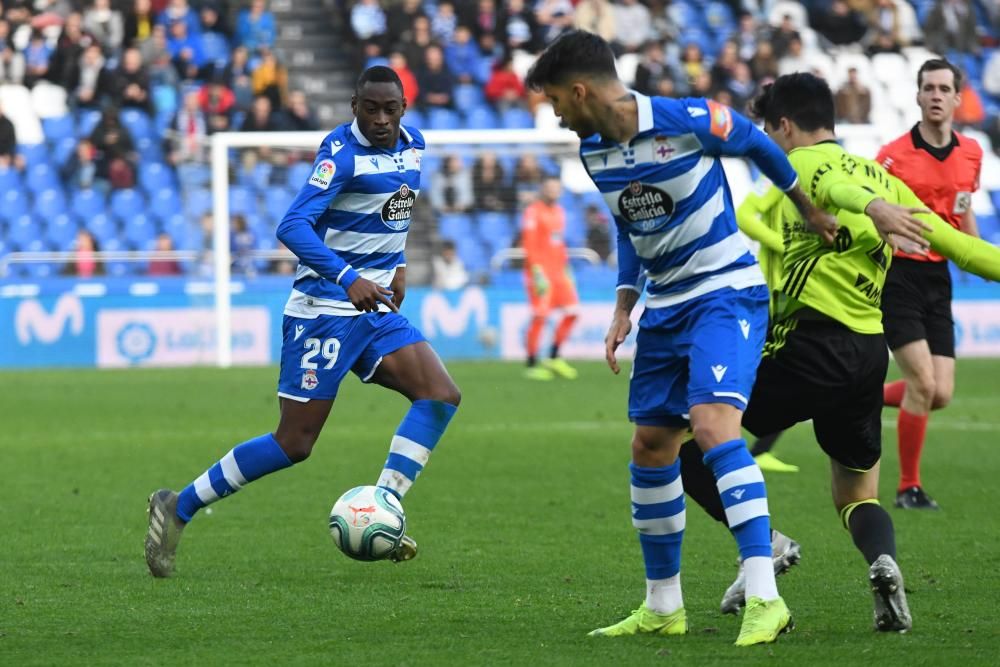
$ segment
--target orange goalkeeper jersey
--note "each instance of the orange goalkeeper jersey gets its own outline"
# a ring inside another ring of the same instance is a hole
[[[550,279],[564,274],[568,260],[564,236],[566,226],[564,209],[559,203],[547,204],[539,200],[531,204],[525,209],[522,222],[522,244],[526,254],[525,270],[530,271],[532,266],[538,265]]]

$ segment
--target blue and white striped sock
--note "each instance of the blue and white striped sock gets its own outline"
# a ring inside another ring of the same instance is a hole
[[[391,442],[388,456],[376,485],[387,489],[400,499],[404,496],[427,463],[431,453],[440,439],[457,409],[455,405],[435,400],[415,400],[402,420]]]
[[[633,525],[638,531],[645,565],[647,584],[646,606],[657,613],[669,614],[683,606],[679,577],[682,542],[686,519],[684,492],[680,476],[680,460],[668,467],[643,467],[630,463]]]
[[[772,554],[770,525],[765,483],[762,473],[747,449],[745,440],[741,438],[724,443],[710,450],[704,457],[704,463],[713,471],[730,529],[737,542],[747,578],[746,597],[756,596],[768,601],[778,597],[771,560]]]
[[[230,450],[223,458],[180,492],[177,507],[177,516],[185,522],[189,521],[198,510],[220,499],[236,492],[246,484],[272,472],[289,467],[292,463],[273,436],[269,433],[243,443]]]

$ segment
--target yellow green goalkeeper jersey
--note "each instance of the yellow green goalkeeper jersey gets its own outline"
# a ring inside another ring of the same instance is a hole
[[[784,247],[781,232],[782,227],[781,204],[784,194],[779,188],[770,184],[770,180],[762,177],[755,184],[755,190],[748,194],[736,211],[737,223],[741,231],[760,244],[757,258],[769,289],[772,295],[771,304],[772,312],[775,305],[775,299],[782,275]]]
[[[889,203],[914,208],[926,208],[919,198],[901,181],[888,173],[876,162],[850,154],[832,140],[794,150],[788,156],[806,192],[817,206],[837,215],[839,229],[833,246],[826,246],[818,235],[808,230],[792,202],[786,196],[781,203],[781,226],[785,251],[778,305],[774,313],[776,319],[787,317],[803,307],[809,307],[838,321],[857,333],[874,334],[883,332],[880,305],[885,276],[891,262],[892,250],[879,236],[871,220],[863,212],[873,199],[882,198]],[[991,280],[1000,280],[1000,248],[956,230],[932,212],[920,215],[933,229],[925,234],[933,249],[956,262],[960,267]]]

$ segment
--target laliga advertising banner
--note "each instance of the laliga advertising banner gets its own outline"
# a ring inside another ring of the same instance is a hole
[[[35,283],[0,283],[0,367],[110,367],[214,365],[216,342],[212,294],[204,285],[186,279],[78,281],[61,278]],[[448,292],[417,288],[408,291],[402,310],[445,359],[524,359],[524,335],[532,313],[517,279],[510,287],[474,287]],[[288,278],[273,277],[233,283],[233,363],[244,365],[277,364],[280,356],[282,312],[289,290]],[[954,310],[958,356],[1000,356],[1000,287],[990,286],[957,288]],[[615,294],[611,285],[606,288],[581,288],[578,324],[563,349],[568,358],[604,359],[604,337],[612,313]],[[634,332],[619,350],[619,359],[630,359],[634,352]],[[542,344],[547,347],[553,328],[549,326]],[[633,313],[634,324],[642,311],[638,306]]]

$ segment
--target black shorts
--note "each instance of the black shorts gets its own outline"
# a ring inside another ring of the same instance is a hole
[[[883,387],[888,365],[888,354],[883,336],[859,334],[832,320],[792,320],[777,323],[769,333],[768,343],[742,423],[747,430],[758,437],[784,430],[797,423],[811,419],[817,441],[828,456],[847,468],[867,471],[879,461],[881,454],[881,414],[883,403]]]
[[[907,344],[920,340],[926,340],[932,355],[955,358],[954,326],[952,318],[952,282],[947,262],[930,262],[894,257],[886,278],[882,298],[883,321],[886,339],[890,349],[895,350]]]

